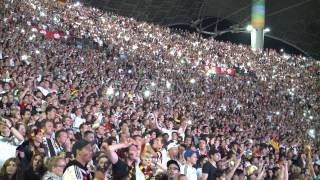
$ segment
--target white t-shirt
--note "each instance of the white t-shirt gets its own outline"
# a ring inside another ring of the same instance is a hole
[[[83,118],[79,117],[78,117],[74,114],[72,114],[71,117],[74,121],[73,124],[73,128],[77,129],[78,130],[81,124],[87,121]]]
[[[0,137],[0,145],[1,149],[0,158],[0,167],[2,167],[2,166],[7,159],[14,157],[16,157],[16,149],[23,141],[14,140],[13,138],[8,138],[1,136]]]
[[[197,180],[197,170],[193,167],[189,166],[185,164],[186,165],[181,166],[181,174],[183,174],[187,176],[188,180]]]

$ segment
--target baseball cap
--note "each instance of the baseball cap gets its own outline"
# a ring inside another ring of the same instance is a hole
[[[185,151],[184,156],[185,160],[187,160],[187,158],[191,157],[191,156],[196,153],[198,152],[191,150],[193,149],[189,149]]]
[[[167,163],[167,168],[172,164],[176,165],[177,166],[179,171],[180,171],[180,167],[177,161],[173,160],[169,160]]]
[[[72,148],[72,152],[75,157],[76,155],[77,150],[80,150],[89,144],[91,144],[91,143],[85,140],[78,140],[80,141],[76,141]]]

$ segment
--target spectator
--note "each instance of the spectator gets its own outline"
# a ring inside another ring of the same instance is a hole
[[[91,180],[94,178],[93,177],[86,167],[86,166],[92,159],[92,147],[89,141],[81,140],[76,142],[75,143],[72,148],[72,152],[75,158],[75,160],[69,162],[66,167],[63,174],[62,179],[84,179]]]
[[[206,162],[203,166],[202,171],[202,175],[201,180],[214,179],[218,178],[217,177],[217,173],[218,169],[217,163],[220,159],[220,154],[217,150],[213,149],[211,149],[208,154],[209,156],[208,162]]]
[[[139,168],[140,160],[138,156],[138,148],[134,141],[130,140],[130,141],[126,143],[122,143],[114,145],[109,146],[108,144],[103,144],[103,149],[105,149],[108,158],[111,162],[113,164],[112,169],[112,173],[114,178],[117,179],[129,178],[129,179],[133,178],[140,179],[145,179],[144,175]],[[119,159],[119,157],[115,151],[119,150],[123,149],[124,156],[124,160]]]
[[[43,180],[60,180],[62,179],[63,171],[66,166],[66,163],[64,158],[58,157],[54,157],[48,160],[48,164],[47,166],[48,170],[44,175],[42,179]]]
[[[0,172],[0,179],[5,180],[17,180],[21,179],[21,176],[19,174],[19,169],[20,171],[19,165],[16,158],[10,158],[6,160],[3,165]]]
[[[178,180],[180,173],[180,167],[178,163],[174,160],[169,160],[167,163],[167,172],[168,180]]]
[[[197,162],[198,157],[197,152],[192,150],[193,149],[189,149],[184,153],[184,157],[186,161],[186,163],[182,166],[181,167],[182,172],[180,173],[186,175],[187,178],[191,180],[196,180],[198,179],[197,174],[197,170],[192,166],[195,166]]]
[[[23,175],[23,179],[25,180],[32,179],[37,180],[41,180],[41,179],[44,174],[46,170],[44,166],[44,155],[42,154],[34,154],[32,157],[31,161],[28,167],[25,168]]]

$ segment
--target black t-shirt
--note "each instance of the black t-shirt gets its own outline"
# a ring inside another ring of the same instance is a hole
[[[112,169],[113,179],[118,180],[122,180],[126,178],[127,176],[128,178],[130,167],[125,162],[119,159],[118,159],[117,163],[113,164]]]
[[[202,172],[203,173],[209,174],[208,175],[208,176],[207,180],[216,180],[217,176],[217,170],[219,170],[210,163],[211,162],[207,162],[203,165]]]

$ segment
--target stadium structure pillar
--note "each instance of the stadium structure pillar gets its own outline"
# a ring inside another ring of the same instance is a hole
[[[257,51],[263,50],[264,44],[264,37],[265,17],[265,0],[252,0],[252,7],[251,20],[251,24],[253,28],[251,31],[251,48],[255,51],[259,50]]]

